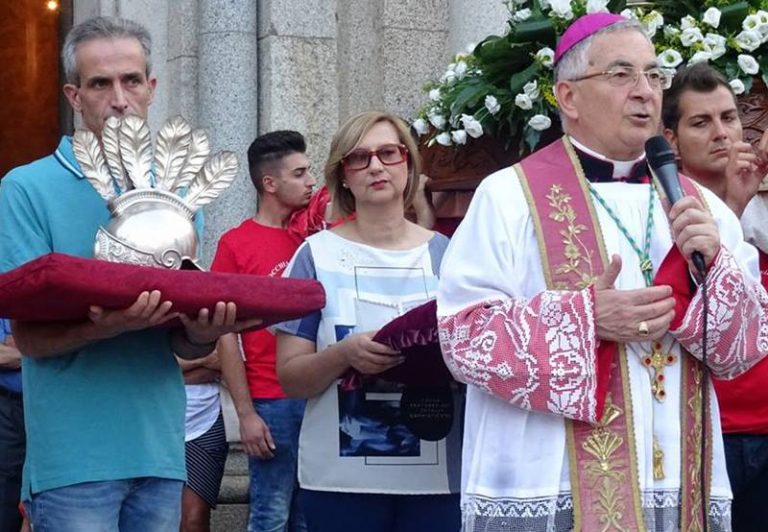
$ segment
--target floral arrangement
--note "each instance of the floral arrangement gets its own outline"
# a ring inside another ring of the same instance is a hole
[[[728,78],[736,95],[751,90],[753,77],[760,75],[768,85],[768,0],[746,0],[739,2],[720,0],[652,0],[628,6],[626,0],[506,0],[509,12],[508,31],[503,36],[492,36],[456,55],[441,78],[425,85],[430,100],[419,112],[412,125],[420,136],[427,135],[426,144],[464,145],[469,138],[477,138],[485,134],[507,140],[507,149],[517,140],[521,155],[532,152],[542,139],[542,134],[559,124],[557,103],[553,93],[553,56],[557,39],[573,19],[588,13],[603,12],[618,13],[637,20],[645,27],[654,44],[660,66],[671,71],[682,65],[708,61]]]

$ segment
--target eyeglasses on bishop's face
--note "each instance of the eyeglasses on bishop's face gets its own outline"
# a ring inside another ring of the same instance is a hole
[[[407,159],[408,149],[403,144],[387,144],[373,150],[357,149],[351,151],[341,159],[341,163],[346,170],[361,170],[365,169],[370,165],[371,157],[376,156],[383,165],[389,166],[399,164],[403,162]]]
[[[572,79],[569,81],[581,81],[602,76],[610,84],[617,87],[632,87],[636,86],[641,74],[645,77],[650,87],[655,90],[665,90],[669,88],[673,78],[662,69],[658,68],[652,68],[645,71],[640,71],[631,67],[616,67],[612,69],[591,74]]]

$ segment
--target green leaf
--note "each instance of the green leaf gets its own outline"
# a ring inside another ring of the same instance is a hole
[[[524,126],[524,138],[525,142],[528,147],[529,152],[531,152],[535,149],[539,142],[542,133],[528,126]]]
[[[517,95],[526,83],[536,78],[541,66],[538,62],[533,62],[524,70],[513,75],[510,79],[510,90],[513,95]]]
[[[626,8],[626,0],[610,0],[607,5],[609,12],[614,13],[619,13]]]
[[[476,102],[479,97],[484,97],[489,91],[485,83],[478,79],[468,81],[452,102],[450,108],[451,115],[459,115],[467,106],[472,104],[473,100]]]
[[[733,4],[719,7],[721,15],[719,31],[728,30],[736,32],[741,30],[742,21],[749,13],[749,4],[745,1],[744,1]]]
[[[768,73],[768,53],[757,58],[760,70],[761,76],[762,74],[764,81]]]
[[[525,43],[536,42],[548,45],[554,48],[557,38],[556,30],[550,18],[546,17],[536,18],[531,17],[527,20],[519,23],[511,36],[511,43]]]

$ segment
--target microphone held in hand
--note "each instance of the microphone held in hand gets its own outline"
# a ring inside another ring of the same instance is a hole
[[[645,145],[646,157],[649,166],[654,175],[658,180],[671,204],[674,204],[681,199],[684,195],[679,179],[675,154],[667,140],[662,136],[654,136],[647,140]],[[704,276],[706,271],[705,264],[702,254],[698,251],[694,251],[691,258],[694,265],[700,274]]]

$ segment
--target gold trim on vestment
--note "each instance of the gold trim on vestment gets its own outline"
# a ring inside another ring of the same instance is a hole
[[[589,501],[594,516],[599,518],[602,530],[626,530],[621,521],[626,522],[627,505],[632,505],[637,526],[645,526],[639,487],[637,459],[627,357],[623,344],[616,344],[620,372],[623,409],[615,404],[613,397],[607,396],[602,419],[586,436],[580,434],[581,448],[595,458],[581,463],[577,457],[577,440],[573,421],[565,419],[573,503],[574,532],[584,530],[584,517],[581,511],[583,498],[580,489],[582,482],[578,473],[581,466],[594,495]],[[594,284],[595,279],[608,263],[604,239],[581,164],[569,140],[565,137],[561,140],[575,174],[589,214],[594,238],[602,263],[599,272],[593,265],[593,254],[577,236],[591,228],[576,221],[576,214],[570,205],[571,197],[553,180],[545,198],[553,209],[549,214],[549,219],[566,224],[566,228],[558,232],[562,240],[566,262],[557,265],[553,276],[551,260],[546,244],[553,236],[544,234],[541,218],[527,175],[520,164],[515,166],[533,220],[542,261],[542,268],[548,289],[582,289]],[[632,501],[621,500],[617,487],[624,486],[627,481],[631,487]],[[623,415],[625,431],[610,430],[609,426]],[[553,279],[570,274],[578,276],[578,281],[569,284]],[[627,458],[614,456],[624,443],[628,447],[620,453]],[[567,175],[558,177],[573,178]],[[627,480],[625,472],[631,477]]]

